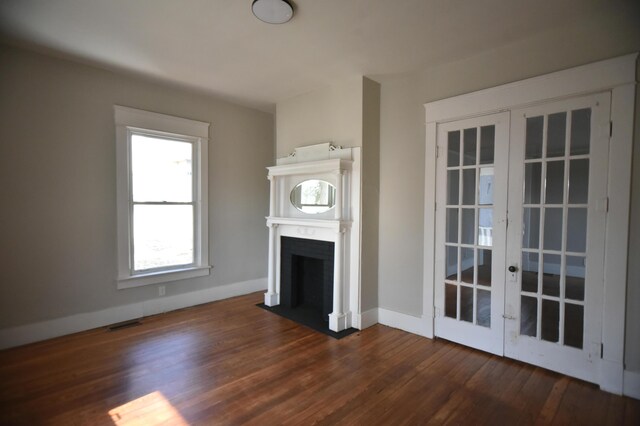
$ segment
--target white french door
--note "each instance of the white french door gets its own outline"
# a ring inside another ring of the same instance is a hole
[[[437,140],[438,145],[437,178],[439,183],[436,194],[435,334],[440,337],[493,353],[503,355],[591,381],[597,382],[597,364],[600,357],[605,225],[607,202],[607,176],[610,105],[610,93],[602,93],[438,125]]]
[[[496,354],[503,354],[504,321],[502,317],[504,310],[504,283],[506,227],[509,113],[501,113],[438,125],[438,160],[437,181],[446,183],[439,186],[437,193],[436,266],[435,306],[436,310],[435,332],[437,336]]]
[[[600,358],[604,268],[604,252],[607,200],[607,173],[609,138],[610,94],[604,93],[512,111],[509,188],[509,214],[510,228],[507,245],[507,262],[512,272],[507,271],[506,290],[505,355],[596,383]]]

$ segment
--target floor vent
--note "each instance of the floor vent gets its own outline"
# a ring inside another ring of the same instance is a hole
[[[142,325],[141,321],[137,319],[133,319],[135,320],[131,320],[113,324],[107,327],[108,331],[117,331],[126,328]]]

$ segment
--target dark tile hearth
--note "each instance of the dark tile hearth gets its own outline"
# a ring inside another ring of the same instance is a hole
[[[328,328],[328,323],[322,320],[322,318],[315,309],[305,306],[301,306],[294,308],[288,308],[281,305],[277,305],[272,307],[268,307],[263,303],[255,305],[261,308],[296,322],[314,330],[335,338],[340,339],[361,330],[350,328],[337,333]]]

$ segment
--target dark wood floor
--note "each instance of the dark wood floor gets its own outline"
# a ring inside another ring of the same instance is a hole
[[[396,424],[587,424],[640,425],[640,401],[607,394],[595,386],[548,371],[439,340],[434,341],[379,325],[337,341],[254,306],[261,301],[262,294],[253,294],[143,319],[143,325],[112,332],[98,329],[0,352],[0,423],[9,425],[234,424]]]

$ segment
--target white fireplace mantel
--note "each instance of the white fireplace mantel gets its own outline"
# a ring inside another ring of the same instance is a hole
[[[265,294],[265,305],[274,306],[280,304],[280,275],[281,237],[290,237],[334,242],[333,312],[329,315],[329,329],[338,332],[350,327],[359,328],[360,306],[360,148],[336,148],[329,144],[322,144],[309,147],[298,148],[292,155],[279,159],[276,166],[268,167],[270,184],[270,206],[269,215],[266,220],[269,231],[268,290]],[[335,206],[327,212],[318,214],[306,214],[295,208],[290,201],[290,193],[296,185],[307,179],[322,179],[334,185],[336,189]]]

